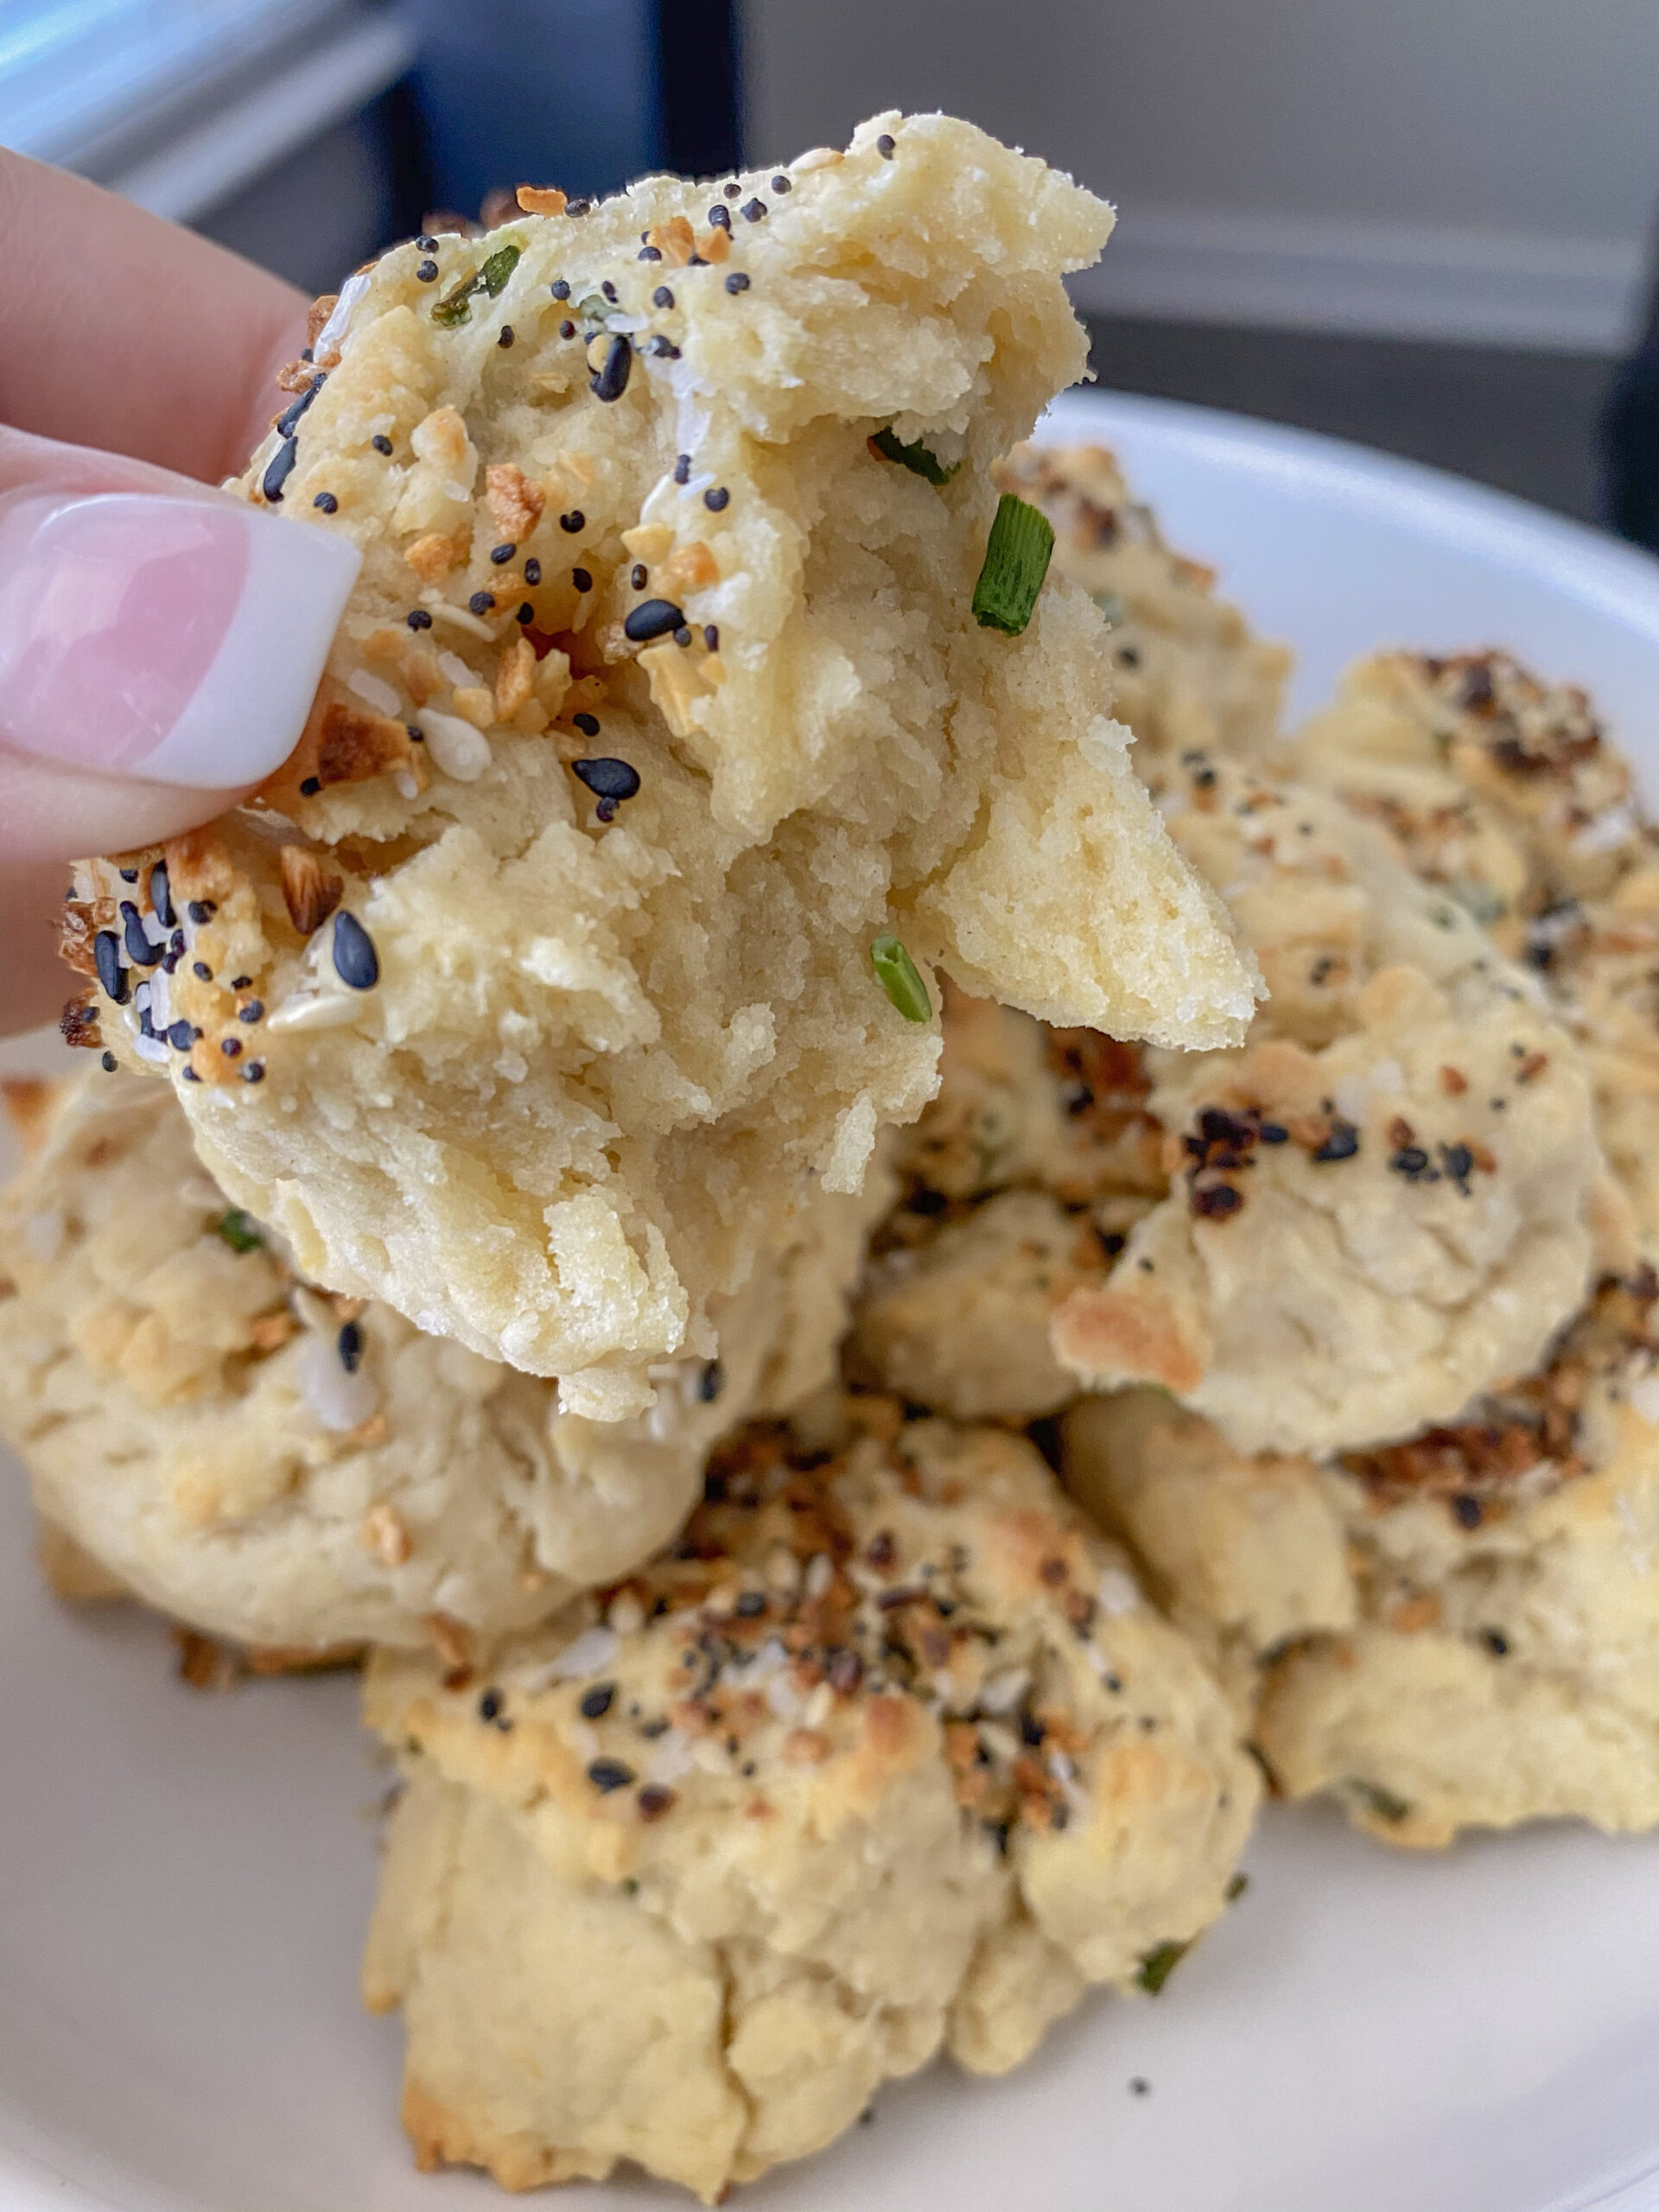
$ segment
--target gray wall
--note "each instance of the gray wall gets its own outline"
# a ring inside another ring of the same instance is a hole
[[[861,115],[885,106],[950,108],[1058,162],[1120,204],[1123,227],[1097,283],[1117,256],[1142,310],[1194,313],[1239,313],[1227,264],[1243,262],[1268,321],[1317,321],[1320,289],[1332,298],[1328,325],[1528,340],[1611,344],[1626,315],[1659,192],[1659,6],[1655,0],[1152,0],[1110,8],[1084,0],[746,0],[750,145],[758,162],[843,136]],[[1459,317],[1497,327],[1459,331]]]

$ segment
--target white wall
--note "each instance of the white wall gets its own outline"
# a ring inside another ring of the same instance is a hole
[[[1134,312],[1607,350],[1622,343],[1634,310],[1659,192],[1659,0],[745,0],[746,73],[752,156],[759,162],[844,136],[861,116],[883,107],[950,108],[1068,168],[1120,206],[1121,227],[1099,270],[1078,286],[1084,304]]]

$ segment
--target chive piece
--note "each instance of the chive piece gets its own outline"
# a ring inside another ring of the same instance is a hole
[[[521,256],[522,247],[515,243],[509,243],[503,245],[486,259],[478,273],[476,283],[491,298],[499,297]]]
[[[974,593],[971,609],[978,624],[1014,637],[1022,633],[1027,626],[1048,569],[1054,544],[1053,529],[1042,512],[1009,493],[1001,495],[988,540],[984,561]]]
[[[1397,1825],[1408,1817],[1411,1809],[1409,1803],[1385,1787],[1363,1779],[1350,1777],[1346,1786],[1372,1814],[1390,1825]]]
[[[601,320],[613,311],[609,303],[601,294],[594,292],[582,296],[577,304],[577,315],[590,320]]]
[[[961,461],[946,467],[940,463],[936,455],[919,440],[907,446],[900,442],[890,425],[868,438],[868,445],[879,456],[902,467],[938,487],[949,484],[961,468]]]
[[[1170,1940],[1160,1942],[1143,1957],[1134,1978],[1139,1987],[1154,1995],[1160,1991],[1176,1966],[1190,1947],[1190,1942]]]
[[[470,299],[478,281],[474,277],[467,279],[435,303],[432,311],[432,320],[444,328],[453,328],[467,323],[471,318]]]
[[[902,944],[890,933],[880,934],[873,941],[870,950],[874,968],[891,1003],[905,1019],[918,1024],[930,1020],[933,1009],[928,989],[916,965]]]
[[[235,1252],[243,1253],[262,1247],[264,1241],[263,1235],[251,1216],[242,1209],[232,1208],[212,1224],[213,1231]]]
[[[484,261],[480,267],[436,302],[432,310],[433,320],[444,327],[457,327],[471,320],[471,296],[481,290],[492,298],[500,296],[521,256],[523,247],[513,242],[501,246]]]

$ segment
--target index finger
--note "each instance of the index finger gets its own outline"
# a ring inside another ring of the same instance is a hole
[[[0,149],[0,265],[5,266],[8,300],[0,321],[0,420],[45,437],[124,454],[209,483],[239,470],[276,409],[275,372],[304,344],[305,296],[284,281],[86,181]]]

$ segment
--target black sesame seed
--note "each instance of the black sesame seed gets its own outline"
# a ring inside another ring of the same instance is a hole
[[[601,289],[604,297],[613,304],[617,304],[618,296],[613,283],[609,280],[606,280],[601,283]]]
[[[711,226],[729,232],[731,227],[729,210],[723,205],[717,203],[708,210],[708,220]]]
[[[624,1763],[617,1759],[600,1758],[591,1762],[586,1772],[590,1782],[602,1795],[626,1786],[634,1780],[633,1771]]]
[[[162,948],[149,944],[136,907],[130,901],[123,900],[120,906],[125,949],[129,958],[137,965],[150,967],[159,963],[162,957]]]
[[[567,217],[575,218],[584,217],[592,211],[593,203],[591,200],[583,198],[569,202],[564,211]]]
[[[379,963],[372,939],[350,911],[342,908],[335,914],[332,950],[334,968],[341,981],[353,989],[365,990],[374,988],[379,978]]]
[[[418,281],[426,283],[435,282],[439,274],[438,264],[430,258],[419,263],[416,272]]]
[[[200,1033],[188,1020],[181,1019],[169,1026],[165,1033],[168,1043],[176,1051],[188,1051]]]
[[[263,1061],[253,1060],[247,1063],[242,1071],[242,1079],[248,1083],[256,1084],[264,1080],[265,1071]]]
[[[652,304],[662,309],[671,309],[675,305],[674,295],[670,288],[664,285],[657,287],[652,295]]]
[[[737,295],[746,291],[750,288],[751,280],[747,274],[742,271],[734,271],[725,278],[725,289],[728,294]]]
[[[745,219],[752,223],[763,219],[768,212],[766,205],[756,197],[742,206],[741,212]]]
[[[677,630],[684,625],[683,611],[675,604],[664,599],[653,598],[643,601],[627,613],[623,626],[626,637],[634,643],[645,643]]]
[[[187,906],[187,914],[192,924],[201,924],[211,918],[217,909],[216,902],[210,900],[191,900]]]
[[[115,1071],[118,1065],[113,1053],[106,1050],[101,1054],[100,1065],[105,1071]]]
[[[590,592],[594,587],[594,581],[591,574],[585,567],[574,567],[570,572],[570,580],[574,588],[581,594]]]
[[[583,511],[575,510],[560,515],[559,526],[566,534],[577,535],[585,528],[586,518]]]
[[[650,340],[649,351],[656,358],[675,359],[681,358],[680,349],[664,334],[658,334]]]
[[[1399,1147],[1390,1157],[1388,1164],[1390,1170],[1413,1180],[1421,1179],[1429,1168],[1429,1155],[1423,1147],[1414,1145]]]
[[[326,375],[320,374],[308,384],[304,391],[294,398],[276,419],[274,426],[281,438],[290,439],[294,438],[298,422],[308,408],[321,386],[326,380]]]
[[[610,1709],[615,1695],[616,1686],[613,1681],[597,1685],[587,1691],[581,1699],[579,1710],[583,1718],[593,1720],[602,1718]]]
[[[213,972],[210,966],[205,962],[197,960],[192,963],[192,971],[199,979],[210,982],[213,979]]]
[[[722,194],[727,200],[735,200],[741,196],[742,188],[739,182],[734,180],[722,187]]]
[[[338,509],[338,500],[335,495],[326,491],[315,495],[313,504],[315,508],[327,514],[334,514]]]
[[[181,1071],[182,1079],[187,1082],[199,1083],[202,1080],[193,1066],[187,1064]]]
[[[284,439],[265,469],[261,484],[262,497],[270,504],[279,504],[283,497],[283,486],[296,463],[297,450],[296,440],[290,436]]]
[[[1470,1147],[1459,1142],[1440,1147],[1441,1164],[1447,1178],[1457,1183],[1466,1183],[1474,1166],[1474,1157]]]
[[[472,594],[468,601],[469,611],[475,616],[481,617],[494,608],[496,602],[493,594],[483,589]]]
[[[1271,1146],[1281,1145],[1288,1141],[1289,1132],[1284,1126],[1274,1122],[1264,1121],[1258,1125],[1256,1135],[1262,1143]]]
[[[522,626],[527,626],[533,623],[535,617],[535,610],[531,603],[526,601],[521,603],[516,613],[516,620]]]
[[[158,861],[151,868],[149,884],[151,907],[164,928],[172,929],[176,926],[177,918],[171,904],[169,882],[165,863]]]
[[[602,757],[579,760],[571,764],[576,777],[601,799],[615,803],[632,798],[641,787],[638,772],[629,764],[619,759]]]
[[[631,588],[637,591],[645,589],[648,580],[648,569],[644,563],[635,563],[631,572]]]
[[[113,931],[103,930],[95,935],[93,949],[98,979],[104,992],[114,1003],[122,1004],[127,1002],[130,988],[128,974],[121,961],[119,943]]]
[[[1509,1639],[1498,1630],[1488,1627],[1481,1629],[1478,1632],[1481,1642],[1493,1657],[1502,1657],[1509,1654],[1510,1648]]]
[[[677,456],[673,474],[673,480],[677,485],[683,486],[688,482],[691,467],[691,458],[689,454],[682,454]]]
[[[1311,1155],[1314,1161],[1323,1163],[1339,1161],[1355,1156],[1359,1149],[1359,1133],[1353,1124],[1341,1118],[1333,1120],[1330,1134]]]
[[[729,490],[722,486],[709,488],[703,494],[703,502],[707,509],[714,513],[722,512],[729,503],[730,496]]]
[[[713,1402],[717,1400],[724,1388],[724,1374],[721,1363],[717,1359],[706,1362],[699,1378],[698,1388],[698,1398],[704,1402]]]
[[[691,640],[691,632],[689,626],[683,624],[673,632],[673,640],[676,645],[683,649],[690,646]]]
[[[363,1338],[361,1331],[357,1322],[347,1320],[340,1329],[336,1341],[337,1354],[346,1374],[354,1374],[359,1366],[363,1348]]]
[[[502,1709],[502,1700],[499,1691],[493,1688],[485,1692],[480,1698],[478,1709],[480,1719],[486,1722],[494,1722],[499,1717]]]
[[[308,363],[314,359],[314,349],[308,346],[302,349],[298,358],[302,361]]]
[[[498,346],[503,349],[510,348],[513,345],[515,334],[512,325],[504,325],[499,332],[497,341]]]
[[[786,176],[780,174],[773,176],[771,181],[771,188],[775,194],[782,194],[789,192],[791,188],[791,180]]]
[[[559,336],[567,341],[573,339],[577,335],[577,327],[573,321],[567,319],[560,322],[559,328]]]
[[[661,263],[662,256],[659,249],[648,245],[642,248],[637,255],[637,259],[642,262]]]
[[[263,1002],[257,999],[250,1001],[238,1010],[238,1018],[245,1024],[255,1024],[263,1019],[264,1011]],[[245,988],[246,979],[241,979],[233,988]]]
[[[627,388],[632,355],[626,336],[618,335],[612,338],[602,367],[589,378],[590,389],[595,397],[602,403],[610,404],[620,399]]]
[[[241,1040],[232,1036],[221,1039],[220,1047],[221,1052],[226,1058],[234,1058],[239,1057],[244,1048]]]
[[[598,719],[590,713],[581,712],[572,717],[574,726],[586,736],[594,737],[599,734],[601,727]]]
[[[423,608],[417,607],[410,611],[405,619],[407,626],[413,631],[429,630],[432,626],[433,619],[429,612]]]
[[[745,1618],[756,1618],[766,1612],[767,1602],[765,1593],[760,1591],[743,1592],[737,1599],[734,1610],[737,1616]]]
[[[719,648],[719,632],[717,626],[712,623],[703,626],[703,641],[708,651],[711,652],[717,652]]]
[[[554,280],[550,287],[551,296],[556,300],[561,302],[568,301],[570,297],[571,287],[565,279]]]
[[[417,248],[426,252],[437,251],[439,241],[436,238],[425,234],[421,234],[413,240]]]
[[[308,797],[315,797],[321,789],[321,779],[314,775],[302,779],[299,787],[302,795]]]
[[[136,868],[124,868],[119,870],[121,880],[130,885],[137,882],[139,871]]]
[[[524,566],[524,573],[527,584],[533,587],[539,585],[542,580],[542,568],[538,559],[532,557],[526,560]]]
[[[390,456],[393,449],[391,439],[383,434],[377,434],[370,440],[372,448],[385,456]]]
[[[1482,1504],[1478,1498],[1468,1493],[1462,1493],[1453,1497],[1451,1502],[1454,1516],[1460,1526],[1466,1529],[1472,1530],[1480,1525],[1484,1516]]]
[[[516,543],[504,543],[491,549],[489,558],[492,563],[498,566],[504,565],[513,557],[517,550]]]
[[[895,149],[895,141],[890,134],[882,133],[876,141],[877,152],[884,158],[893,159]]]

